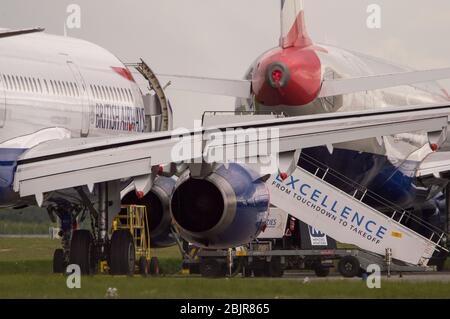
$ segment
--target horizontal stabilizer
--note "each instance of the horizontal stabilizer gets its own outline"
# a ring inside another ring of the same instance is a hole
[[[359,92],[376,90],[399,86],[436,81],[450,78],[450,68],[444,68],[442,69],[438,69],[389,74],[354,78],[324,81],[322,87],[319,97],[325,97],[349,94]]]
[[[251,98],[251,81],[241,80],[217,79],[212,78],[188,76],[172,75],[159,74],[157,75],[161,82],[165,84],[169,82],[172,84],[168,87],[175,90],[188,91],[207,94],[227,96],[243,98]]]

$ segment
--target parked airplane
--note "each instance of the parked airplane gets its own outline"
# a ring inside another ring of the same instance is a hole
[[[421,72],[377,58],[333,46],[315,43],[308,34],[302,0],[286,0],[282,2],[280,46],[263,53],[251,66],[242,81],[184,77],[180,76],[161,75],[163,79],[171,80],[173,88],[238,97],[236,111],[253,112],[262,114],[274,112],[291,116],[321,114],[380,109],[388,107],[434,103],[448,103],[450,96],[447,91],[436,82],[427,81],[436,75],[450,70],[433,70]],[[417,177],[421,164],[434,152],[448,150],[447,146],[428,141],[425,131],[349,142],[303,149],[298,165],[304,168],[315,169],[317,164],[335,170],[350,180],[371,191],[387,201],[404,208],[414,209],[418,215],[438,227],[446,228],[448,211],[443,192],[449,180],[444,176]],[[383,212],[385,204],[373,200],[370,205]],[[333,184],[341,189],[347,189],[346,181],[334,180]]]
[[[218,142],[217,136],[199,130],[174,139],[173,133],[152,133],[151,109],[127,67],[109,52],[85,41],[43,34],[41,29],[12,31],[3,29],[0,34],[0,130],[0,206],[18,208],[28,205],[39,205],[47,208],[51,216],[57,215],[61,221],[64,251],[61,261],[79,264],[85,274],[94,271],[97,259],[110,259],[113,273],[130,271],[122,267],[133,257],[129,254],[132,243],[127,236],[108,237],[110,215],[118,212],[120,203],[145,204],[151,206],[154,245],[168,245],[174,240],[169,235],[172,219],[186,239],[201,246],[214,247],[236,246],[250,241],[263,230],[269,206],[269,195],[264,183],[267,177],[241,164],[222,165],[205,161],[210,152],[240,146],[246,147],[254,141],[235,139]],[[284,111],[289,117],[239,122],[218,126],[219,132],[237,128],[278,129],[281,159],[286,153],[291,160],[280,162],[279,170],[285,175],[295,166],[299,149],[324,145],[336,155],[342,150],[353,150],[356,157],[378,154],[386,165],[393,162],[391,155],[404,146],[417,163],[435,145],[441,146],[447,138],[435,139],[447,125],[449,111],[446,100],[430,93],[417,94],[414,107],[401,98],[403,94],[392,89],[401,107],[372,111],[377,106],[389,106],[386,100],[375,99],[375,95],[356,93],[397,85],[407,85],[450,77],[450,70],[440,70],[386,74],[387,67],[381,70],[382,75],[367,77],[349,61],[340,68],[338,61],[350,58],[341,51],[332,56],[333,48],[313,46],[303,29],[303,12],[296,1],[283,1],[283,16],[297,16],[291,32],[285,33],[281,47],[260,58],[250,73],[252,77],[252,92],[248,81],[230,82],[242,95],[242,85],[249,89],[247,95],[254,98],[243,108],[250,111]],[[171,150],[180,143],[186,145],[199,142],[201,147],[190,154],[183,154],[175,163]],[[78,221],[88,214],[92,219],[92,230],[76,230]],[[381,171],[378,163],[374,171],[355,168],[358,173],[364,172],[368,181]],[[271,140],[267,135],[257,137],[258,142]],[[334,79],[346,76],[354,76],[347,81]],[[323,57],[329,57],[330,64],[321,63]],[[368,110],[360,110],[357,105],[366,105]],[[365,138],[365,142],[349,142]],[[243,134],[235,131],[232,137]],[[237,160],[230,157],[223,162]],[[169,176],[178,176],[176,182]],[[421,130],[424,134],[411,134]],[[193,159],[204,161],[191,163]]]

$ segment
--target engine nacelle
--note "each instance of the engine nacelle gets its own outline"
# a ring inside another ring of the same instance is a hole
[[[220,249],[235,247],[248,243],[257,237],[264,227],[268,216],[269,204],[269,192],[264,182],[260,180],[258,176],[244,166],[236,164],[230,164],[228,168],[222,166],[213,173],[203,178],[191,178],[188,171],[179,178],[171,200],[171,213],[180,231],[181,236],[186,240],[200,247]]]
[[[147,206],[149,222],[150,239],[151,247],[158,248],[162,248],[172,246],[177,244],[170,231],[171,223],[171,217],[169,209],[170,203],[170,198],[176,182],[171,178],[159,176],[157,177],[151,190],[145,197],[139,199],[134,191],[127,194],[122,200],[122,204],[127,205],[143,205]]]

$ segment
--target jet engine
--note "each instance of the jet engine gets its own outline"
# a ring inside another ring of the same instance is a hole
[[[160,176],[158,176],[154,182],[154,184],[150,192],[143,198],[139,199],[134,191],[127,194],[122,200],[122,205],[145,205],[147,208],[149,219],[150,242],[152,248],[162,248],[172,246],[177,243],[170,232],[171,222],[171,218],[169,210],[170,202],[170,197],[173,191],[176,182],[171,178]]]
[[[254,240],[265,227],[269,208],[269,192],[264,182],[254,173],[242,165],[231,164],[227,167],[222,166],[211,174],[203,178],[193,178],[188,171],[179,178],[171,200],[171,213],[180,231],[181,236],[186,240],[200,247],[219,249],[239,246]]]

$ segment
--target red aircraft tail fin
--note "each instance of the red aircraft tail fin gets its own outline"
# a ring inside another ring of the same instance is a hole
[[[304,14],[303,4],[303,0],[281,0],[281,39],[280,43],[281,47],[285,48],[292,47],[306,47],[312,45],[312,41],[309,36],[307,32]]]

